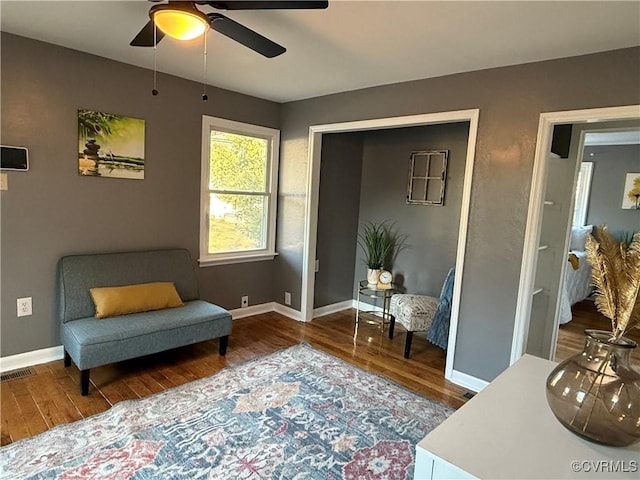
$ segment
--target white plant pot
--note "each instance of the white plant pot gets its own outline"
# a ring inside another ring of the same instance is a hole
[[[377,285],[379,279],[380,269],[367,269],[367,281],[369,285]]]

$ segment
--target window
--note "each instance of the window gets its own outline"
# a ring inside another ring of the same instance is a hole
[[[591,181],[593,166],[593,162],[581,162],[581,167],[578,176],[575,195],[575,202],[572,226],[583,226],[585,223],[590,194]]]
[[[279,142],[279,130],[207,116],[203,116],[201,194],[200,266],[271,259],[275,256],[275,223]]]

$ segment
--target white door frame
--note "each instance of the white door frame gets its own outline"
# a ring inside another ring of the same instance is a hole
[[[540,117],[529,204],[528,216],[527,220],[515,321],[511,352],[510,365],[518,360],[525,352],[528,335],[530,315],[533,292],[541,225],[547,169],[553,131],[553,127],[557,124],[590,123],[636,119],[640,118],[640,105],[625,106],[542,113]],[[555,352],[557,338],[555,334],[551,352]]]
[[[458,240],[456,263],[456,272],[452,302],[451,319],[445,371],[445,378],[450,379],[453,372],[453,364],[464,263],[473,171],[479,114],[479,109],[464,110],[385,118],[310,126],[309,131],[307,198],[305,216],[304,246],[302,271],[301,306],[302,320],[307,322],[313,319],[313,309],[315,278],[315,261],[316,251],[322,135],[326,133],[338,133],[419,126],[460,122],[470,122],[469,131]]]

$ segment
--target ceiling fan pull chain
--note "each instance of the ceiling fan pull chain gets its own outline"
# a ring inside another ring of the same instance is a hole
[[[157,28],[155,24],[155,22],[153,26],[154,36],[154,59],[153,80],[153,84],[152,95],[156,96],[157,94],[158,96],[157,83]]]
[[[202,100],[206,102],[208,99],[206,88],[207,84],[207,76],[206,78],[207,70],[207,31],[205,31],[203,36],[204,40],[204,47],[203,70],[203,89]]]

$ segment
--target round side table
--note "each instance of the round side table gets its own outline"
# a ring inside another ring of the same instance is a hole
[[[384,330],[384,326],[390,318],[390,314],[389,309],[391,297],[397,290],[395,284],[391,283],[391,288],[379,288],[375,285],[371,285],[365,279],[359,282],[357,295],[356,322],[357,324],[360,318],[360,314],[374,314],[377,318],[381,320],[382,327]],[[377,302],[381,300],[382,304],[381,307],[383,312],[379,313],[374,310],[370,311],[360,311],[360,297],[362,296],[375,299],[374,306],[375,308]]]

